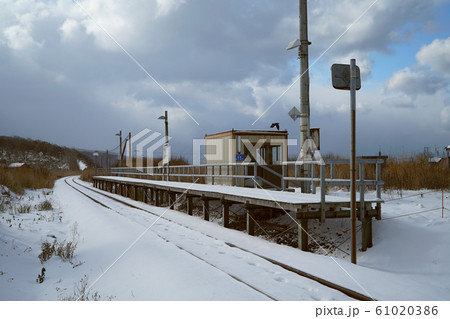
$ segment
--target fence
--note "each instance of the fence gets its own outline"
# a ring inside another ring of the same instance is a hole
[[[97,175],[107,175],[173,181],[177,181],[196,182],[197,179],[201,178],[203,183],[212,184],[230,184],[239,185],[240,179],[245,181],[246,186],[258,187],[258,185],[269,187],[280,190],[286,190],[289,183],[299,186],[302,181],[308,183],[312,193],[316,193],[317,183],[319,183],[322,191],[328,186],[350,186],[350,179],[335,178],[335,169],[336,165],[344,164],[349,165],[349,159],[334,159],[324,158],[323,162],[315,161],[306,161],[284,162],[280,165],[262,165],[255,162],[249,163],[214,164],[188,165],[141,167],[119,167],[107,169],[97,169]],[[356,184],[363,189],[366,186],[375,186],[377,191],[377,197],[381,197],[381,187],[384,183],[381,179],[381,165],[384,163],[385,157],[360,157],[355,161],[359,167],[359,178]],[[376,180],[365,180],[365,164],[374,164],[376,167]],[[269,174],[280,179],[276,182],[272,182],[263,176]],[[303,177],[299,176],[302,170],[308,172],[308,177]],[[319,170],[319,176],[316,177],[317,170]],[[326,171],[330,171],[327,178]],[[218,182],[224,179],[225,183]]]
[[[349,165],[349,159],[342,159],[324,158],[321,162],[315,161],[305,161],[285,162],[280,165],[269,166],[256,163],[258,162],[247,163],[213,164],[169,166],[145,167],[121,167],[106,169],[98,169],[97,175],[104,175],[184,182],[196,182],[210,184],[221,184],[239,186],[262,187],[280,190],[288,190],[290,185],[307,187],[315,195],[318,183],[320,187],[321,204],[324,212],[326,198],[327,186],[345,186],[350,187],[350,179],[336,178],[336,165]],[[364,207],[365,200],[364,195],[366,186],[375,187],[377,200],[381,201],[381,188],[384,183],[381,179],[381,166],[385,161],[386,157],[360,157],[355,161],[359,167],[359,177],[355,184],[359,187],[361,207]],[[365,165],[375,165],[375,180],[366,180]],[[377,207],[380,215],[381,208]]]

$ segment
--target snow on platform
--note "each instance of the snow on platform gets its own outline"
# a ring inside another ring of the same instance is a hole
[[[110,181],[124,182],[128,184],[135,184],[139,186],[150,186],[166,187],[175,190],[191,192],[201,192],[213,197],[219,198],[223,195],[227,195],[238,198],[243,198],[267,201],[288,204],[321,204],[320,193],[314,194],[307,194],[298,192],[282,191],[278,191],[256,188],[229,186],[180,182],[148,180],[133,178],[110,176],[96,176],[94,179]],[[326,195],[325,199],[327,203],[349,203],[349,199],[341,197]],[[380,202],[375,198],[366,198],[365,202]]]

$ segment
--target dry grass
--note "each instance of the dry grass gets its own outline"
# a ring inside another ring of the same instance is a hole
[[[382,178],[385,182],[385,189],[405,189],[416,190],[424,188],[429,189],[445,189],[450,188],[450,169],[446,161],[442,160],[439,164],[433,163],[429,163],[424,155],[420,154],[418,155],[414,155],[407,158],[403,157],[390,157],[387,161],[382,170]]]
[[[80,179],[87,182],[93,182],[93,178],[92,178],[95,174],[95,169],[93,168],[87,168],[82,171]]]
[[[450,188],[450,168],[445,159],[438,164],[428,162],[427,157],[422,154],[417,154],[409,156],[390,156],[382,166],[381,173],[381,179],[385,182],[384,187],[385,190],[390,190],[405,189],[409,190],[430,189],[446,189]],[[340,179],[350,179],[350,169],[348,164],[339,164],[335,166],[335,178]],[[376,179],[376,166],[373,164],[366,164],[364,168],[365,172],[365,178],[371,180]],[[338,158],[340,157],[328,153],[325,158]],[[294,170],[292,166],[289,170],[289,176],[294,176]],[[327,166],[326,177],[330,176],[330,166]],[[320,175],[318,166],[316,166],[316,176]],[[356,172],[359,179],[359,168]]]
[[[24,189],[28,188],[32,189],[53,188],[55,181],[62,177],[79,174],[77,171],[61,170],[62,169],[50,170],[41,168],[37,170],[33,168],[12,168],[0,167],[0,184],[5,186],[15,193],[20,195],[24,193]]]

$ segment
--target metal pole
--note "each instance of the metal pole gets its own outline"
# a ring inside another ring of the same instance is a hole
[[[129,132],[128,140],[129,148],[129,157],[131,161],[131,167],[133,167],[133,162],[132,151],[131,136],[131,132]]]
[[[350,145],[351,151],[350,169],[351,183],[351,246],[351,262],[355,264],[357,263],[356,252],[356,151],[355,153],[356,146],[355,139],[356,97],[356,63],[355,59],[351,59],[350,64],[350,95],[351,117],[351,141]]]
[[[168,152],[169,143],[168,130],[168,112],[169,111],[165,110],[165,140],[166,152]],[[169,180],[169,169],[167,169],[167,174],[166,178],[168,182]],[[167,162],[166,164],[168,168],[169,166],[169,160],[167,157]],[[165,155],[167,156],[168,154],[166,153]],[[164,154],[163,155],[164,157]]]
[[[168,135],[168,112],[166,109],[165,114],[165,144],[167,145],[169,144]]]
[[[309,121],[310,113],[309,88],[309,76],[308,47],[310,43],[308,39],[307,4],[307,0],[299,0],[299,22],[300,44],[298,48],[298,55],[300,62],[300,111],[302,115],[307,115],[307,117],[300,117],[300,145],[302,150],[305,141],[310,137],[310,125]],[[310,186],[308,182],[302,182],[302,192],[306,193],[310,193]],[[309,177],[309,173],[308,166],[305,170],[302,165],[302,177]]]
[[[119,144],[120,142],[119,151],[119,167],[122,167],[123,158],[122,151],[122,131],[120,131],[119,136]]]

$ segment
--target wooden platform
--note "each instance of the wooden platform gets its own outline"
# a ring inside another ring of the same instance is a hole
[[[299,222],[299,248],[307,251],[308,243],[308,219],[339,218],[350,218],[350,201],[334,196],[325,196],[325,203],[321,202],[320,194],[306,194],[295,192],[280,191],[219,185],[211,185],[176,182],[160,181],[121,177],[107,176],[95,176],[94,181],[94,186],[103,190],[119,194],[157,206],[174,205],[177,196],[186,196],[187,202],[186,212],[192,216],[192,198],[200,198],[203,203],[203,216],[205,220],[209,220],[209,201],[221,201],[223,217],[223,226],[229,227],[229,206],[236,204],[243,204],[247,212],[247,231],[250,236],[254,234],[255,209],[281,209],[287,212],[296,212],[296,217]],[[372,246],[372,218],[379,218],[381,209],[381,201],[376,199],[365,199],[362,206],[357,201],[357,215],[363,224],[363,231],[362,250]]]

